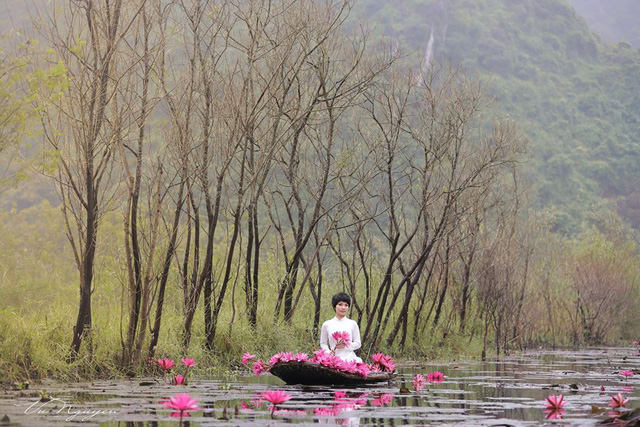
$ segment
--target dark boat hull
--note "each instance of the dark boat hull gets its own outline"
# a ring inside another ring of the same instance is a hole
[[[372,372],[366,377],[355,374],[340,371],[312,362],[305,362],[291,361],[289,362],[279,362],[275,364],[270,368],[270,372],[284,381],[288,384],[317,385],[374,385],[380,383],[387,382],[397,376],[397,372]]]

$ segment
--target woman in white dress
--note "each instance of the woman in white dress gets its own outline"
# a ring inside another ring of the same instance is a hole
[[[361,347],[361,340],[359,328],[357,322],[346,317],[346,315],[350,307],[351,299],[348,294],[342,292],[335,294],[332,298],[332,305],[336,313],[335,317],[324,322],[321,329],[321,336],[320,341],[321,347],[324,351],[335,355],[346,361],[355,361],[362,364],[362,359],[356,356],[355,351]],[[336,339],[333,335],[337,332],[348,333],[348,339]]]

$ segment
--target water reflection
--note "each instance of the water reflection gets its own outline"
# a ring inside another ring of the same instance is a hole
[[[452,424],[494,425],[501,423],[519,425],[559,421],[571,425],[593,425],[600,421],[640,406],[640,374],[626,378],[617,373],[640,366],[640,356],[630,348],[610,348],[578,351],[548,351],[530,352],[489,362],[445,363],[436,365],[416,362],[398,365],[399,375],[394,383],[371,388],[337,388],[314,386],[285,386],[281,380],[271,376],[255,377],[249,374],[241,374],[232,381],[192,378],[188,386],[174,386],[149,380],[97,382],[80,384],[47,384],[27,391],[5,392],[0,402],[0,417],[6,414],[14,425],[66,425],[64,414],[24,414],[24,406],[37,401],[45,394],[61,400],[74,410],[97,413],[89,421],[107,426],[168,426],[177,424],[159,402],[176,393],[187,393],[199,398],[198,404],[203,410],[194,412],[185,425],[198,426],[227,420],[231,425],[264,425],[309,423],[377,426]],[[267,390],[283,389],[293,398],[279,406],[272,416],[269,407],[259,402],[259,396]],[[417,390],[412,381],[417,374],[426,375],[434,371],[444,372],[445,381],[439,384],[426,382],[421,390]],[[545,411],[544,400],[548,395],[564,395],[568,403],[563,411]],[[629,401],[615,412],[608,406],[611,397],[620,393]]]

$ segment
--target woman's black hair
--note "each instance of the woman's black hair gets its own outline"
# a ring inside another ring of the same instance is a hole
[[[347,293],[341,292],[334,295],[333,294],[332,301],[332,305],[335,310],[336,305],[341,302],[346,302],[350,307],[351,305],[351,298]]]

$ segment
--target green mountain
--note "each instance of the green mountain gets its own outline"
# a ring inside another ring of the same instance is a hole
[[[529,160],[525,166],[527,179],[534,186],[536,207],[548,210],[554,216],[556,231],[574,234],[584,224],[595,220],[603,212],[614,209],[636,229],[640,226],[640,54],[627,44],[609,45],[603,42],[567,2],[560,0],[406,0],[399,2],[376,0],[360,0],[354,11],[355,18],[376,27],[376,31],[396,39],[409,50],[424,54],[433,33],[433,54],[435,58],[447,58],[462,65],[465,70],[489,78],[496,112],[508,115],[517,121],[529,139]]]

